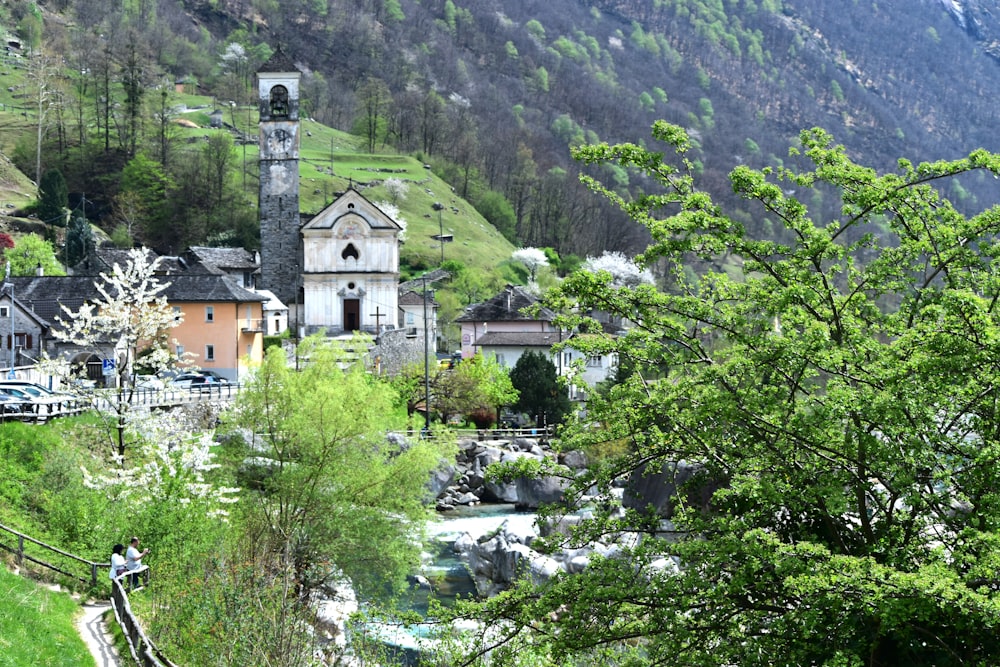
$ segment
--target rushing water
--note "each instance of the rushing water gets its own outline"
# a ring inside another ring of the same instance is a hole
[[[451,512],[438,514],[437,520],[428,523],[423,566],[418,574],[431,582],[430,590],[425,586],[414,586],[401,602],[404,607],[427,616],[429,600],[433,597],[445,606],[450,606],[456,599],[476,596],[475,586],[465,564],[453,550],[454,542],[465,533],[477,538],[494,532],[505,523],[521,533],[535,530],[536,513],[516,512],[512,504],[491,504],[472,506],[460,506]],[[377,635],[390,652],[395,665],[416,665],[421,646],[433,626],[415,626],[403,627],[397,624],[371,622],[366,624],[367,632]]]

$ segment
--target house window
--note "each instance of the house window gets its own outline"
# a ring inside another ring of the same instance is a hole
[[[15,347],[27,349],[32,347],[33,338],[30,334],[22,333],[15,333],[14,338],[14,343]],[[9,333],[6,338],[6,348],[10,350],[11,340]]]
[[[599,355],[595,355],[593,356],[589,356],[587,360],[587,366],[589,367],[598,368],[602,367],[602,357]]]
[[[180,306],[175,306],[172,308],[175,322],[179,322],[182,318],[182,312]]]
[[[185,353],[185,349],[183,345],[178,345],[175,346],[176,357],[181,358]]]
[[[10,315],[9,306],[0,306],[0,318],[8,318]]]
[[[572,362],[572,353],[567,351],[563,353],[563,366],[570,366]]]
[[[205,322],[214,322],[214,306],[205,306]]]
[[[497,364],[502,367],[506,368],[507,364],[506,364],[504,355],[502,354],[496,354],[495,356]]]
[[[415,318],[412,312],[407,311],[405,315],[405,326],[413,326],[415,322]]]
[[[214,345],[208,344],[205,348],[205,361],[215,361],[215,352]]]

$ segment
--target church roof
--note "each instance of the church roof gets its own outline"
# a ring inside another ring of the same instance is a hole
[[[521,286],[508,285],[499,294],[484,302],[467,307],[465,313],[456,319],[457,322],[487,322],[510,321],[540,321],[549,322],[555,319],[555,314],[550,309],[542,307],[536,315],[525,314],[521,311],[538,303],[539,299]]]
[[[257,71],[258,73],[265,72],[300,72],[292,59],[283,52],[279,47],[271,56]]]
[[[349,188],[332,203],[312,218],[303,226],[302,231],[331,229],[345,217],[350,215],[362,218],[371,230],[376,231],[401,232],[402,228],[397,222],[353,188]]]

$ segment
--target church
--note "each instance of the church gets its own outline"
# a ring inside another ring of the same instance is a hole
[[[259,107],[259,212],[261,228],[261,253],[260,286],[272,292],[288,306],[290,325],[299,336],[324,331],[333,336],[358,331],[379,335],[401,326],[399,295],[399,238],[402,227],[352,187],[314,217],[304,219],[299,210],[300,108],[300,72],[289,58],[279,50],[256,72]]]

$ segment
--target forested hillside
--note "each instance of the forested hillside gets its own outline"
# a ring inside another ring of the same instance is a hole
[[[166,94],[178,82],[215,98],[221,108],[240,109],[252,100],[253,71],[278,46],[304,71],[304,109],[314,120],[358,135],[363,151],[409,153],[428,163],[516,245],[555,247],[561,254],[594,255],[605,249],[634,251],[645,242],[645,232],[589,194],[578,182],[568,148],[584,142],[643,141],[653,120],[661,117],[689,128],[695,141],[691,157],[699,184],[722,198],[733,198],[725,175],[734,163],[780,166],[801,128],[824,126],[861,161],[885,168],[901,156],[916,160],[996,147],[994,98],[1000,84],[991,2],[944,3],[939,0],[891,0],[873,3],[820,0],[247,0],[54,0],[2,3],[5,20],[24,43],[26,56],[42,54],[60,67],[58,102],[44,124],[42,163],[62,169],[70,188],[95,203],[88,215],[109,228],[116,195],[140,187],[120,175],[138,154],[170,171],[168,142],[176,100]],[[217,193],[188,193],[182,200],[195,205],[212,195],[226,219],[205,238],[252,243],[254,189],[220,205]],[[954,186],[956,200],[992,199],[993,184],[974,180]],[[621,190],[641,191],[643,184],[611,164],[597,174]],[[33,168],[35,137],[26,131],[14,156],[23,169]],[[737,210],[747,225],[767,224]],[[191,214],[175,207],[167,218]],[[834,211],[836,200],[815,203]]]

